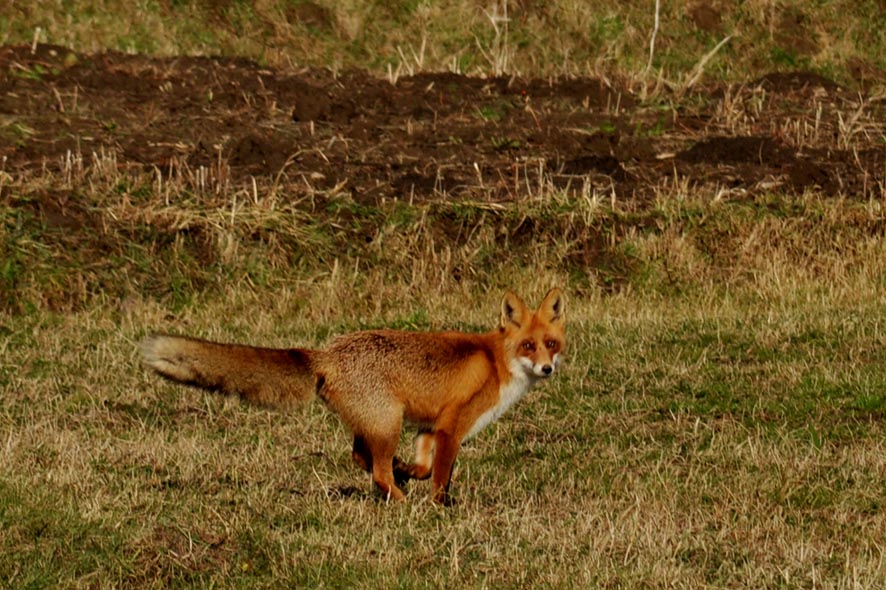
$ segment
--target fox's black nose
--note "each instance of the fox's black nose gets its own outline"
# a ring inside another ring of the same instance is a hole
[[[543,365],[541,369],[542,373],[547,376],[548,375],[550,375],[553,371],[553,367],[550,365]]]

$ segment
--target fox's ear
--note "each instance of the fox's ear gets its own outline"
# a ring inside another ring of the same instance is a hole
[[[564,318],[564,312],[565,302],[563,294],[559,288],[553,288],[548,293],[540,305],[537,312],[540,317],[544,320],[552,323],[557,322],[562,322]]]
[[[501,327],[504,328],[511,326],[519,327],[525,323],[529,317],[529,311],[522,299],[514,293],[509,291],[505,295],[502,301],[501,310]]]

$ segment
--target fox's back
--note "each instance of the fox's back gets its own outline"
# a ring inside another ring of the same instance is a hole
[[[334,393],[360,397],[367,403],[378,403],[378,396],[393,397],[404,406],[408,418],[420,419],[422,414],[435,414],[445,397],[472,394],[493,376],[496,351],[491,334],[477,335],[452,332],[424,333],[393,330],[373,330],[353,333],[337,337],[323,353],[320,362],[321,370]]]

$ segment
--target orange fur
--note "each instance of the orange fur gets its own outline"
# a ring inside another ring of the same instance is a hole
[[[529,310],[520,298],[509,292],[502,301],[500,328],[482,335],[455,332],[423,333],[389,330],[362,331],[337,337],[325,350],[288,349],[284,350],[215,343],[187,337],[156,335],[145,340],[141,346],[145,364],[168,379],[239,396],[249,402],[280,407],[317,395],[348,424],[354,436],[353,457],[360,467],[372,473],[374,483],[391,499],[405,499],[398,482],[431,477],[433,499],[446,503],[453,465],[462,441],[499,417],[538,380],[551,375],[559,364],[565,346],[563,297],[559,289],[552,289],[536,311]],[[395,456],[404,419],[419,425],[415,463],[407,464]]]

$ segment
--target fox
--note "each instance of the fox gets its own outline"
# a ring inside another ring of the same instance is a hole
[[[548,292],[537,309],[531,310],[515,292],[507,291],[501,302],[499,327],[485,333],[425,332],[382,329],[353,332],[335,337],[325,349],[294,348],[280,349],[214,342],[187,336],[152,334],[141,342],[143,365],[171,381],[237,397],[248,403],[282,410],[318,396],[345,424],[353,434],[352,459],[367,473],[386,500],[405,501],[403,487],[410,480],[431,480],[431,500],[444,505],[452,504],[450,488],[454,464],[462,443],[502,416],[539,381],[547,379],[559,369],[566,349],[564,295],[556,286]],[[404,422],[417,426],[414,462],[408,463],[395,456]]]

